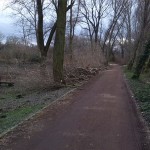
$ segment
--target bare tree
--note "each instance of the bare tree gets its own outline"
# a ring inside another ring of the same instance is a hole
[[[51,6],[53,9],[53,4],[48,1],[44,0],[25,0],[27,1],[21,0],[12,0],[10,3],[9,7],[13,10],[14,15],[18,18],[18,22],[22,23],[18,25],[20,25],[23,29],[24,37],[25,38],[28,36],[32,36],[36,38],[37,44],[41,54],[41,63],[44,64],[46,59],[48,50],[50,46],[52,39],[56,29],[56,18],[52,18],[52,16],[48,17],[50,12],[55,14],[55,12],[52,12]]]
[[[122,22],[123,23],[119,31],[118,37],[117,37],[119,45],[120,45],[121,51],[121,57],[123,60],[126,56],[126,61],[129,61],[131,55],[132,47],[132,39],[133,41],[132,32],[132,22],[134,10],[133,8],[134,8],[133,2],[134,4],[134,0],[129,0],[131,1],[127,1],[126,5],[126,9],[124,9],[123,13],[122,11],[122,16],[123,18],[120,18],[122,19],[124,18],[124,22],[123,19]],[[119,20],[120,23],[120,19],[119,18]]]
[[[134,0],[131,0],[127,2],[126,15],[125,26],[126,30],[126,34],[127,46],[127,50],[129,54],[128,57],[129,55],[129,59],[130,59],[132,48],[132,22],[133,16],[132,15],[134,12],[133,7],[134,9]]]
[[[10,35],[12,36],[7,36],[6,41],[6,43],[4,44],[9,45],[17,45],[21,44],[21,42],[20,38],[14,35]]]
[[[125,16],[124,13],[126,9],[127,1],[129,0],[111,0],[111,4],[110,7],[111,5],[110,11],[112,8],[112,13],[110,15],[111,19],[110,17],[110,22],[108,28],[105,33],[102,47],[103,53],[105,53],[105,55],[107,59],[108,62],[112,57],[113,59],[113,51],[112,51],[113,49],[111,45],[115,45],[112,43],[116,42],[114,40],[114,34],[116,34],[115,38],[116,36],[117,38],[117,34],[120,32],[118,31],[123,24],[125,20]],[[119,27],[117,31],[115,30],[117,25],[118,25],[118,22],[121,17],[122,19],[120,20],[122,20],[120,24],[119,22]],[[116,32],[117,33],[113,33],[115,32]],[[113,40],[114,42],[111,41]]]
[[[44,39],[45,35],[43,27],[44,27],[43,20],[44,22],[43,9],[44,5],[43,4],[44,1],[39,0],[35,0],[37,1],[37,12],[38,16],[37,25],[36,33],[37,41],[38,46],[41,52],[42,61],[43,63],[46,59],[48,50],[52,40],[54,34],[56,29],[56,21],[53,26],[54,27],[52,27],[46,42],[46,43],[45,45],[45,41]]]
[[[82,0],[81,3],[81,13],[83,17],[83,21],[82,21],[85,25],[86,23],[86,27],[83,27],[84,29],[88,31],[91,43],[91,47],[93,48],[93,39],[96,46],[97,45],[99,37],[99,33],[101,22],[101,21],[106,14],[105,13],[105,12],[108,8],[108,4],[106,2],[108,1],[104,0],[92,0],[88,1]]]
[[[148,35],[147,33],[149,33],[150,23],[150,13],[149,15],[150,9],[150,1],[148,0],[138,0],[137,6],[135,14],[137,23],[136,28],[137,28],[136,31],[138,34],[136,38],[135,36],[134,46],[133,53],[132,51],[132,56],[128,65],[128,69],[131,70],[136,62],[138,61],[137,58],[138,60],[138,55],[140,55],[143,51],[143,46],[146,40]]]
[[[75,29],[77,24],[79,21],[80,4],[80,1],[82,0],[76,0],[76,2],[76,4],[75,1],[75,0],[71,0],[71,3],[74,3],[74,7],[70,8],[69,15],[69,25],[68,23],[69,27],[69,46],[70,60],[72,60],[73,54],[73,46],[72,48],[73,44],[73,41],[75,33]]]
[[[45,64],[46,59],[48,51],[54,35],[56,29],[57,19],[58,1],[56,0],[49,1],[45,0],[25,0],[27,1],[21,0],[12,0],[10,3],[9,8],[11,8],[12,9],[15,16],[17,17],[18,21],[23,29],[24,37],[24,38],[28,36],[32,36],[36,38],[38,48],[39,48],[41,55],[41,63],[44,64]],[[66,11],[67,11],[72,7],[73,3],[72,3],[67,7]]]

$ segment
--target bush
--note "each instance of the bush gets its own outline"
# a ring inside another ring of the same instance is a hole
[[[0,52],[0,58],[1,62],[8,63],[39,63],[40,61],[40,56],[37,49],[33,47],[34,48],[30,47],[27,47],[23,45],[5,45],[5,46]]]
[[[34,63],[40,63],[41,61],[40,55],[36,54],[35,54],[31,56],[30,57],[28,60],[29,62]]]

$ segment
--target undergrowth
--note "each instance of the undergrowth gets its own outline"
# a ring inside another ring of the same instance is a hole
[[[137,99],[138,103],[140,107],[140,109],[146,121],[147,121],[149,125],[150,127],[150,84],[148,82],[144,82],[146,81],[145,78],[147,76],[143,75],[142,75],[140,79],[138,80],[131,79],[132,75],[132,72],[131,72],[126,69],[124,70],[126,71],[124,71],[128,80],[130,86],[132,91],[133,91],[134,94],[136,99]]]

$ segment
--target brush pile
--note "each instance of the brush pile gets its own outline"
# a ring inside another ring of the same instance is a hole
[[[79,67],[77,68],[66,69],[64,75],[65,73],[65,80],[66,84],[70,84],[73,85],[77,83],[81,83],[81,82],[89,80],[90,78],[96,75],[101,71],[106,69],[106,67],[92,68],[88,68],[90,67],[84,68]]]

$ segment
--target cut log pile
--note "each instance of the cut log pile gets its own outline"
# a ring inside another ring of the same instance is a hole
[[[79,67],[79,68],[66,69],[65,74],[65,80],[66,84],[70,84],[73,85],[77,83],[81,83],[80,82],[89,80],[92,76],[94,76],[100,72],[101,71],[107,69],[106,67],[92,68],[86,67],[88,68],[83,68]]]

